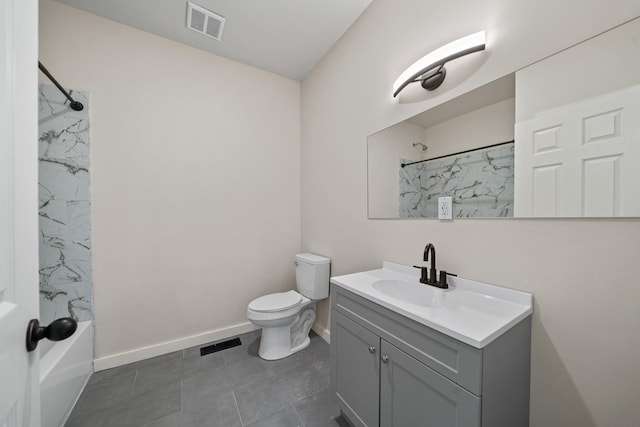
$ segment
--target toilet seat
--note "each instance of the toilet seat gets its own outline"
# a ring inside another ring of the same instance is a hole
[[[291,291],[269,294],[255,299],[249,304],[248,309],[255,312],[270,313],[278,312],[288,310],[295,307],[300,304],[302,297],[298,292],[291,290]]]

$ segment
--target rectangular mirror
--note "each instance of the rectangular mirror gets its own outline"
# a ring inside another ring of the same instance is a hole
[[[378,132],[368,137],[368,218],[436,218],[438,197],[453,197],[453,218],[481,217],[640,217],[640,51],[637,40],[640,36],[640,17],[486,85]]]

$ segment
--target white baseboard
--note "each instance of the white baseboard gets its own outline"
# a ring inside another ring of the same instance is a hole
[[[325,342],[330,343],[330,330],[320,325],[317,322],[312,326],[312,330],[322,338]]]
[[[258,329],[260,329],[250,322],[243,323],[224,328],[218,329],[191,336],[144,347],[137,348],[132,350],[103,357],[94,360],[94,371],[99,371],[154,357],[180,350],[231,337]]]

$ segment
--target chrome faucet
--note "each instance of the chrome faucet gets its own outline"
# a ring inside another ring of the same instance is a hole
[[[436,254],[435,247],[432,243],[428,243],[424,250],[423,261],[429,261],[429,256],[431,256],[431,261],[430,268],[415,266],[413,267],[421,269],[421,277],[420,281],[421,283],[437,287],[443,289],[448,289],[447,275],[456,276],[456,274],[448,273],[442,269],[439,273],[439,279],[437,278],[436,261]]]

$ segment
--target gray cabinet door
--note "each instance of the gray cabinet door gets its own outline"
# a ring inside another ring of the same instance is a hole
[[[332,311],[335,328],[331,333],[332,344],[336,345],[336,353],[334,371],[332,375],[337,398],[342,402],[341,406],[349,419],[356,427],[377,427],[379,423],[379,352],[380,338],[368,330],[338,312]]]
[[[381,340],[380,403],[380,427],[480,427],[481,406],[479,398],[456,384],[452,382],[384,340]]]

